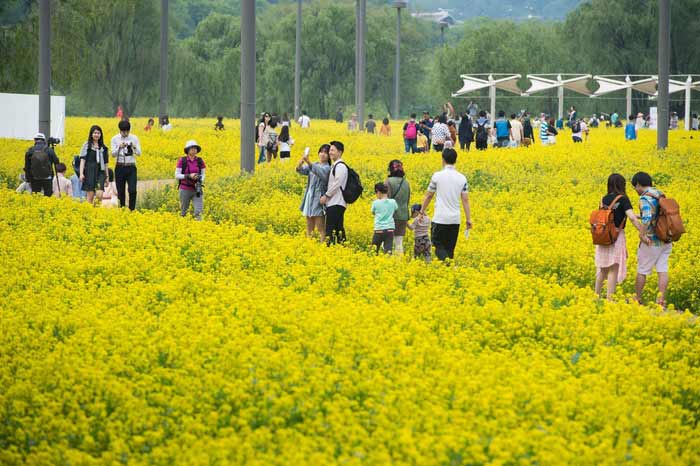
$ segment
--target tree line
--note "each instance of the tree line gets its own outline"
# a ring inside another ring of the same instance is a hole
[[[448,29],[443,45],[437,24],[402,14],[401,114],[439,106],[462,85],[459,74],[483,72],[550,73],[562,72],[611,74],[656,73],[657,0],[591,0],[583,3],[562,21],[533,20],[518,22],[477,18]],[[158,110],[160,0],[120,0],[113,2],[94,2],[90,0],[52,0],[52,93],[67,96],[67,113],[74,115],[110,115],[120,104],[128,115],[154,115]],[[223,115],[235,117],[240,111],[240,23],[238,2],[178,0],[171,2],[170,65],[170,114],[185,117]],[[354,1],[311,0],[304,3],[302,34],[302,106],[312,117],[329,118],[339,106],[349,113],[354,103],[354,46],[355,24]],[[259,4],[257,19],[257,108],[292,113],[296,8],[295,3]],[[378,115],[387,115],[392,105],[396,23],[396,9],[371,1],[367,19],[367,110]],[[25,16],[0,28],[0,92],[37,93],[38,19],[37,2],[30,3]],[[671,73],[700,72],[700,47],[694,47],[700,36],[700,0],[677,0],[672,3],[672,40]],[[544,94],[537,100],[500,96],[507,108],[557,109],[555,94]],[[624,108],[623,95],[615,102],[572,97],[582,108]],[[682,109],[681,101],[672,103],[672,108]]]

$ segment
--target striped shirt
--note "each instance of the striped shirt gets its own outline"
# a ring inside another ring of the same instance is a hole
[[[543,120],[540,125],[540,139],[543,141],[547,140],[548,136],[548,132],[549,126],[547,122]]]

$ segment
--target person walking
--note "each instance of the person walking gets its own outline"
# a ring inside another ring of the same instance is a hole
[[[259,150],[258,164],[266,162],[266,147],[265,132],[269,123],[271,119],[270,113],[264,112],[260,121],[257,127],[256,139]]]
[[[405,153],[409,153],[409,149],[413,153],[418,152],[417,141],[418,134],[419,130],[418,123],[416,120],[416,114],[412,113],[409,120],[404,124],[403,128],[403,132],[405,147]]]
[[[382,125],[380,128],[379,135],[382,136],[391,136],[391,128],[389,119],[386,116],[382,121]]]
[[[665,309],[666,305],[666,293],[669,282],[669,260],[672,250],[672,243],[663,243],[656,234],[655,228],[659,215],[659,199],[664,195],[661,191],[653,187],[653,180],[647,172],[637,172],[630,182],[639,196],[640,216],[643,232],[640,236],[641,241],[637,255],[638,263],[635,284],[636,298],[638,302],[642,304],[642,294],[648,277],[652,272],[655,267],[658,278],[658,292],[657,303]]]
[[[454,252],[459,234],[461,219],[460,202],[466,218],[466,236],[472,227],[467,178],[456,170],[455,165],[457,158],[457,152],[453,149],[445,149],[442,154],[442,160],[443,170],[433,173],[421,207],[421,214],[425,214],[426,210],[433,198],[437,196],[431,229],[431,240],[435,250],[436,257],[442,261],[454,258]]]
[[[616,241],[611,245],[595,245],[595,263],[597,271],[595,286],[595,292],[600,298],[604,282],[607,280],[607,299],[612,300],[617,284],[622,282],[626,278],[627,270],[627,252],[625,232],[626,219],[629,219],[637,229],[645,242],[646,242],[644,229],[635,214],[630,200],[625,191],[626,180],[621,174],[613,173],[607,179],[607,193],[601,200],[601,207],[606,206],[613,210],[615,227],[619,232]]]
[[[178,161],[176,166],[175,177],[178,181],[179,186],[180,214],[183,218],[187,215],[191,202],[194,207],[193,216],[195,220],[200,221],[202,216],[203,208],[203,191],[202,187],[205,179],[206,166],[202,158],[198,155],[202,150],[195,140],[188,140],[184,148],[185,157],[181,157]]]
[[[522,143],[527,147],[534,141],[534,134],[532,122],[529,113],[526,113],[523,118],[523,139]]]
[[[60,162],[52,147],[47,144],[45,135],[42,133],[36,133],[34,140],[34,145],[27,150],[25,154],[25,163],[24,167],[25,179],[31,188],[31,192],[37,194],[43,192],[44,196],[51,197],[53,193],[53,179],[54,167]]]
[[[446,124],[447,120],[444,114],[440,116],[439,115],[437,123],[434,124],[431,132],[432,136],[432,140],[433,148],[436,152],[442,152],[444,148],[445,143],[450,137],[450,133],[449,129]]]
[[[514,147],[518,147],[521,145],[524,138],[524,128],[522,123],[520,119],[514,114],[509,115],[511,118],[510,123],[511,127],[512,143],[511,145]]]
[[[469,151],[471,144],[474,140],[474,136],[473,123],[471,118],[466,114],[468,113],[463,113],[459,126],[458,131],[458,137],[461,150]]]
[[[636,140],[637,138],[637,129],[634,120],[634,115],[630,114],[629,119],[625,127],[625,138],[627,141]]]
[[[311,163],[308,155],[308,151],[305,151],[296,168],[297,173],[301,175],[307,176],[307,183],[301,203],[300,209],[306,220],[306,233],[307,237],[312,237],[315,229],[319,234],[321,243],[325,242],[326,238],[326,227],[324,206],[320,203],[320,199],[326,191],[328,187],[328,183],[331,167],[331,163],[329,153],[330,145],[324,144],[319,148],[318,155],[318,162]]]
[[[498,118],[494,121],[494,131],[497,143],[497,147],[501,148],[509,146],[511,140],[513,140],[511,123],[506,119],[504,110],[500,110],[498,114]]]
[[[264,131],[263,138],[265,142],[265,152],[266,160],[269,164],[272,160],[277,158],[279,147],[278,134],[276,129],[278,124],[276,117],[272,116]]]
[[[279,153],[280,161],[289,161],[291,157],[291,148],[294,144],[294,141],[291,137],[289,133],[290,129],[289,125],[283,125],[280,132],[279,139]]]
[[[130,134],[131,126],[128,121],[121,121],[118,125],[120,132],[111,139],[111,154],[116,158],[115,177],[120,207],[124,207],[126,203],[126,189],[128,184],[128,191],[129,195],[128,208],[133,211],[136,205],[137,187],[137,176],[136,157],[141,155],[141,149],[139,140],[135,135]]]
[[[344,151],[344,146],[342,142],[336,141],[330,143],[329,153],[332,164],[326,192],[320,197],[320,203],[326,207],[326,240],[328,245],[335,244],[343,244],[346,240],[346,234],[344,226],[344,217],[347,205],[343,195],[342,190],[346,188],[348,177],[348,167],[342,159]]]
[[[311,118],[307,115],[306,111],[302,111],[302,114],[298,120],[298,122],[301,128],[306,129],[310,128]]]
[[[83,145],[80,152],[80,166],[79,170],[82,186],[82,190],[86,192],[87,203],[94,204],[95,199],[101,199],[107,175],[107,169],[109,162],[109,152],[104,143],[102,129],[97,125],[93,125],[90,129],[87,140]],[[126,122],[120,122],[121,125]]]
[[[374,216],[374,231],[372,239],[372,245],[376,247],[376,253],[379,253],[380,248],[383,248],[384,253],[388,254],[392,253],[395,228],[394,214],[398,206],[395,200],[388,198],[388,189],[385,183],[375,183],[375,190],[376,200],[374,200],[371,206],[371,212]]]
[[[401,160],[393,160],[389,162],[388,169],[389,175],[385,183],[388,189],[388,198],[395,200],[397,204],[397,208],[394,214],[394,249],[398,255],[403,255],[404,249],[403,242],[406,232],[407,223],[409,218],[409,205],[411,192],[409,182],[406,180],[403,166]]]
[[[370,134],[374,134],[375,132],[376,126],[376,122],[373,118],[373,114],[369,114],[367,122],[365,124],[365,128],[367,133]]]
[[[490,127],[489,121],[486,116],[486,112],[482,109],[479,113],[479,118],[476,120],[475,133],[476,150],[486,150],[488,146],[488,135]]]
[[[411,208],[411,217],[414,221],[406,226],[414,232],[414,259],[421,259],[428,263],[430,263],[432,259],[431,250],[431,244],[429,234],[431,223],[430,217],[425,214],[421,213],[421,204],[413,204]]]

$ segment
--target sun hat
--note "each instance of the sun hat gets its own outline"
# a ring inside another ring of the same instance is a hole
[[[192,147],[196,147],[197,149],[197,153],[201,152],[201,146],[199,146],[195,140],[189,140],[185,145],[184,151],[186,155],[188,153],[188,149]]]
[[[46,139],[44,134],[40,132],[39,132],[35,134],[34,139],[35,140],[44,140]]]

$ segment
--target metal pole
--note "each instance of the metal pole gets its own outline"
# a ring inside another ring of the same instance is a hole
[[[627,116],[629,117],[632,113],[632,88],[628,86],[627,91]],[[632,81],[628,75],[625,79],[626,82],[629,83]]]
[[[489,115],[491,126],[496,118],[496,89],[494,80],[492,76],[489,76],[489,81],[491,82],[491,86],[489,87],[490,107],[490,117]]]
[[[255,30],[255,0],[241,0],[241,42],[240,46],[241,54],[241,123],[240,162],[241,172],[254,172],[255,164],[255,133],[256,129],[255,90],[256,68],[255,57],[256,53]]]
[[[361,23],[360,14],[360,0],[356,0],[355,17],[356,15],[355,34],[355,66],[354,70],[355,72],[354,95],[355,103],[354,108],[356,112],[359,107],[359,83],[360,59],[359,61],[360,53],[360,21]]]
[[[657,149],[665,149],[668,145],[669,115],[669,83],[670,61],[670,0],[659,0],[659,26],[658,49],[658,112]]]
[[[50,0],[40,0],[39,7],[40,21],[39,36],[39,123],[39,131],[45,134],[47,141],[51,134],[51,112],[50,108],[51,84],[51,52],[50,48],[51,44]]]
[[[358,97],[358,124],[361,131],[364,129],[365,108],[365,89],[366,67],[366,0],[360,0],[360,23],[359,32],[360,30],[359,55],[359,64]]]
[[[396,48],[395,76],[394,97],[394,104],[393,114],[394,119],[399,118],[400,106],[400,53],[401,31],[401,9],[402,7],[398,2],[396,7],[397,11],[397,25]]]
[[[556,76],[560,84],[557,90],[558,96],[558,119],[563,119],[564,109],[564,89],[562,85],[561,84],[562,79],[560,75]]]
[[[686,82],[685,97],[685,101],[684,124],[684,128],[687,132],[690,130],[691,116],[691,99],[692,79],[689,75]]]
[[[160,35],[160,101],[159,112],[161,120],[168,114],[168,40],[169,26],[168,22],[169,16],[169,0],[161,0],[161,12]]]
[[[302,4],[302,0],[298,0],[297,9],[296,34],[295,55],[295,69],[294,92],[294,119],[298,120],[300,116],[301,80],[300,74],[301,72],[301,38]]]

